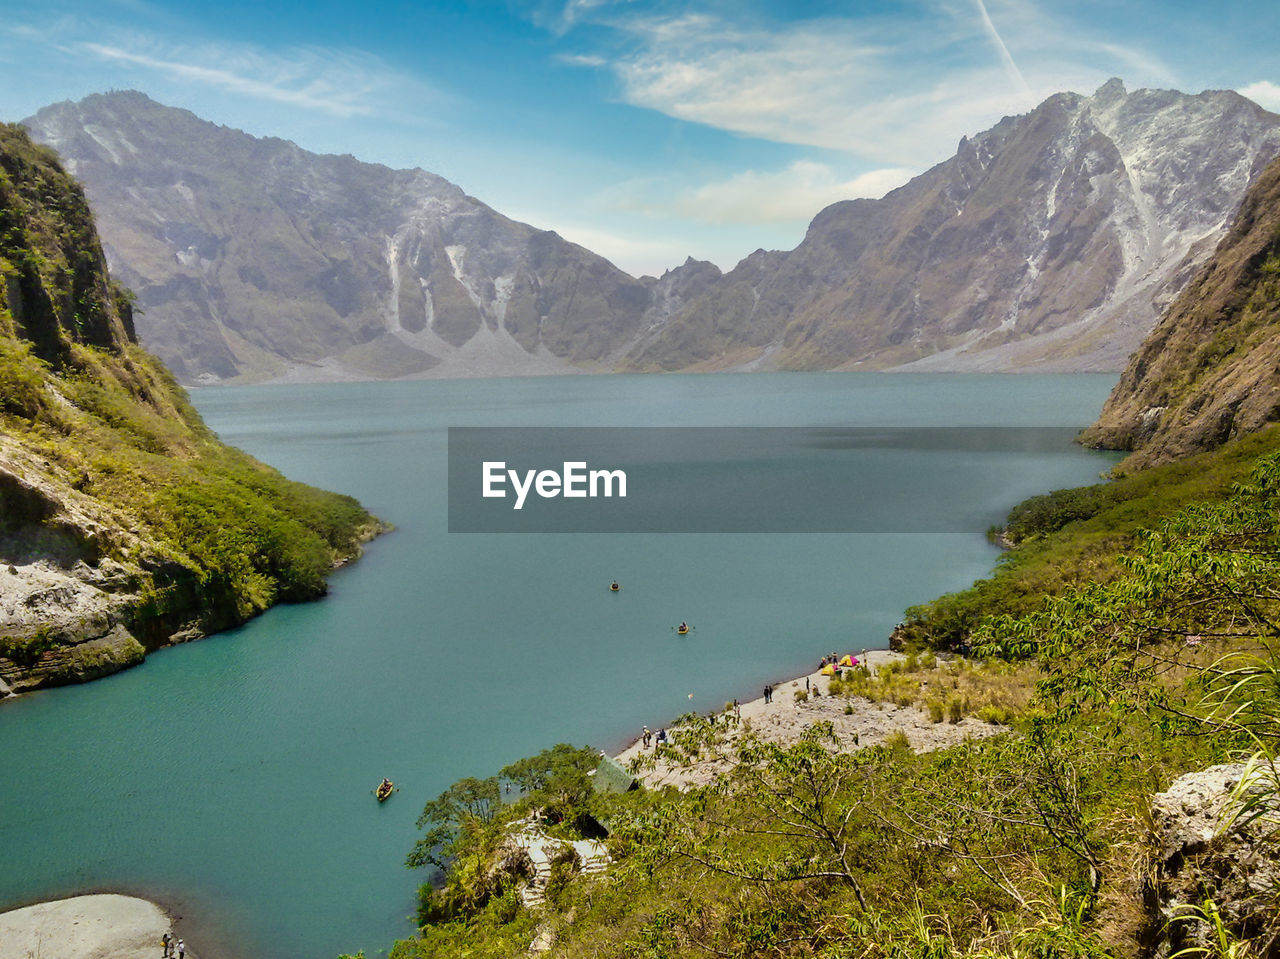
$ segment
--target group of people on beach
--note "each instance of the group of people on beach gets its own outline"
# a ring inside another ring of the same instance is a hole
[[[654,735],[648,727],[644,725],[643,729],[642,740],[644,748],[649,748],[655,739]],[[656,735],[656,746],[660,747],[666,744],[667,740],[667,733],[665,728],[660,728]]]
[[[834,651],[821,657],[818,670],[822,670],[829,666],[835,669],[864,666],[868,665],[867,651],[863,650],[860,657],[850,653],[842,657]],[[665,745],[668,739],[666,728],[660,729],[656,735],[645,725],[641,739],[645,749]],[[774,684],[770,683],[763,686],[762,699],[765,704],[773,703]],[[739,702],[735,697],[732,704],[733,719],[741,717],[741,708]],[[806,692],[810,691],[810,679],[806,675],[805,680]],[[714,724],[717,718],[714,712],[707,717]]]
[[[166,930],[162,937],[162,955],[163,959],[170,957],[174,959],[185,959],[185,943],[183,939],[179,938],[176,939],[171,932]]]

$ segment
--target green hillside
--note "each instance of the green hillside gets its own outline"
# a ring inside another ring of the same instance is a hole
[[[217,441],[164,367],[135,343],[130,294],[111,281],[82,190],[49,149],[33,144],[20,126],[0,128],[0,431],[0,693],[90,678],[140,661],[146,650],[234,625],[280,601],[306,600],[325,594],[325,576],[336,564],[354,557],[381,525],[352,499],[294,483],[250,457]]]

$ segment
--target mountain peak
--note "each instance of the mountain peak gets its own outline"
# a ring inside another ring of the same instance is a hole
[[[1124,82],[1118,77],[1112,77],[1096,90],[1093,98],[1098,101],[1109,102],[1122,99],[1128,95]]]

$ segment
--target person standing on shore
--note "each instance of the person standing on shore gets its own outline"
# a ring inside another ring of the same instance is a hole
[[[179,939],[177,946],[177,959],[185,959],[185,944],[183,939]]]
[[[771,703],[773,688],[771,684],[767,684],[764,688],[763,692],[763,696],[765,704]]]
[[[642,739],[644,748],[648,749],[650,747],[652,739],[652,734],[650,730],[647,726],[644,725]]]
[[[166,930],[162,937],[162,957],[170,957],[173,942],[173,938],[171,932]]]

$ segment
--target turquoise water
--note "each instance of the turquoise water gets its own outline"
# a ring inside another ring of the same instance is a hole
[[[998,555],[984,538],[985,521],[963,534],[639,534],[451,535],[446,531],[445,430],[449,425],[1080,426],[1094,419],[1115,377],[828,374],[588,377],[239,388],[196,391],[195,403],[219,434],[299,479],[352,494],[398,529],[372,544],[362,561],[334,575],[327,600],[274,610],[238,630],[154,654],[139,668],[93,683],[25,696],[0,706],[0,908],[81,891],[119,888],[162,899],[186,916],[187,941],[202,958],[322,959],[362,949],[371,957],[411,931],[417,875],[402,868],[422,803],[463,775],[482,775],[561,740],[615,750],[638,731],[695,707],[703,711],[802,671],[831,649],[880,648],[905,607],[984,576]],[[1065,446],[1060,452],[1004,453],[971,492],[993,521],[1026,494],[1094,481],[1114,458]],[[379,806],[370,792],[383,775],[396,780],[401,792]],[[689,638],[674,637],[670,625],[684,619],[698,626]],[[938,452],[924,469],[946,471],[954,453]]]

